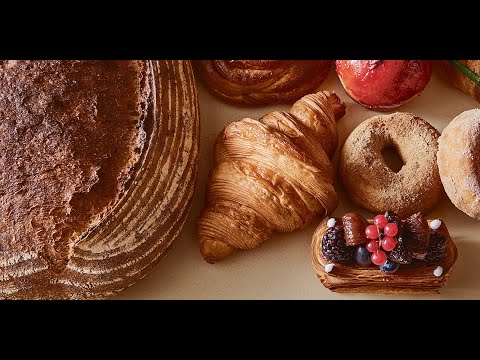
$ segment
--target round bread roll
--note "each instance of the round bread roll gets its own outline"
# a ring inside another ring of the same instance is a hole
[[[439,139],[438,162],[438,166],[441,178],[445,191],[452,202],[456,207],[471,217],[480,220],[480,187],[479,178],[480,174],[479,170],[480,162],[480,109],[473,109],[464,112],[457,116],[443,131]]]
[[[59,60],[31,61],[1,60],[0,65],[0,247],[0,299],[82,299],[103,298],[116,293],[131,285],[151,271],[164,256],[181,230],[190,206],[197,174],[199,123],[197,95],[190,61],[98,60]]]

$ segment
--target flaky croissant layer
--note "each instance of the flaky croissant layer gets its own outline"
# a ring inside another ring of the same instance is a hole
[[[305,227],[317,216],[325,217],[334,211],[338,203],[337,195],[333,186],[333,170],[330,160],[336,149],[338,141],[336,123],[345,113],[345,106],[334,93],[320,92],[305,96],[294,104],[289,112],[272,112],[257,120],[247,118],[230,124],[219,134],[215,146],[215,166],[210,175],[207,188],[206,205],[198,221],[198,237],[202,254],[206,261],[212,263],[222,259],[238,249],[253,249],[269,238],[273,231],[288,232]]]
[[[211,93],[226,102],[240,106],[260,106],[270,104],[291,104],[303,96],[316,90],[326,78],[333,64],[333,60],[198,60],[194,62],[198,75]]]

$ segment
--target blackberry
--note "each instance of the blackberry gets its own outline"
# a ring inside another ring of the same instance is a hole
[[[438,263],[442,261],[445,257],[447,252],[447,246],[448,242],[445,236],[437,232],[432,232],[430,235],[430,239],[425,258],[425,261],[429,263]]]
[[[401,230],[397,238],[398,242],[394,249],[388,254],[388,258],[393,261],[400,264],[410,264],[412,261],[412,252],[411,247],[409,243],[409,238],[405,236],[404,232]]]
[[[399,215],[392,211],[386,211],[384,215],[387,219],[389,223],[395,223],[399,229],[401,228],[402,222],[399,216]]]
[[[352,248],[347,246],[344,235],[344,231],[338,226],[336,226],[328,229],[322,239],[322,253],[325,258],[330,261],[344,263],[352,261],[353,253]]]
[[[427,221],[425,217],[421,213],[417,213],[412,215],[405,220],[404,227],[404,236],[408,238],[408,242],[413,254],[413,257],[422,260],[425,256],[428,247],[430,236],[430,229]]]

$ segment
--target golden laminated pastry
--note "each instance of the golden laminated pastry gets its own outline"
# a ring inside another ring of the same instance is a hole
[[[444,286],[451,274],[458,255],[457,249],[443,221],[438,231],[447,239],[446,257],[438,263],[430,264],[418,262],[407,265],[402,265],[394,274],[387,274],[381,271],[378,266],[362,267],[353,263],[335,263],[330,272],[326,271],[326,265],[333,264],[322,255],[322,239],[329,227],[327,218],[317,228],[312,239],[312,261],[317,276],[325,287],[335,292],[346,293],[371,293],[394,294],[438,293],[440,288]],[[369,224],[373,224],[373,220],[369,220]],[[433,221],[428,220],[428,225]]]
[[[304,227],[316,217],[325,217],[336,208],[338,201],[333,184],[333,169],[330,160],[337,146],[337,136],[336,121],[345,114],[345,106],[334,93],[320,92],[303,97],[295,103],[289,112],[272,112],[257,120],[247,118],[230,124],[219,134],[215,146],[215,166],[210,175],[207,186],[206,205],[198,221],[198,238],[202,254],[206,261],[212,263],[222,259],[238,249],[253,249],[269,238],[273,231],[288,232]]]
[[[210,92],[222,100],[235,105],[246,106],[255,106],[271,104],[291,104],[302,97],[315,91],[326,78],[333,64],[333,60],[201,60],[196,62],[196,69],[202,80]]]

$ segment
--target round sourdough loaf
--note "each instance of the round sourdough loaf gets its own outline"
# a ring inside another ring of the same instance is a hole
[[[162,258],[182,228],[189,209],[195,185],[198,165],[199,119],[197,95],[190,61],[97,60],[24,61],[4,60],[0,62],[0,217],[0,299],[79,299],[107,297],[131,285],[151,271]]]

